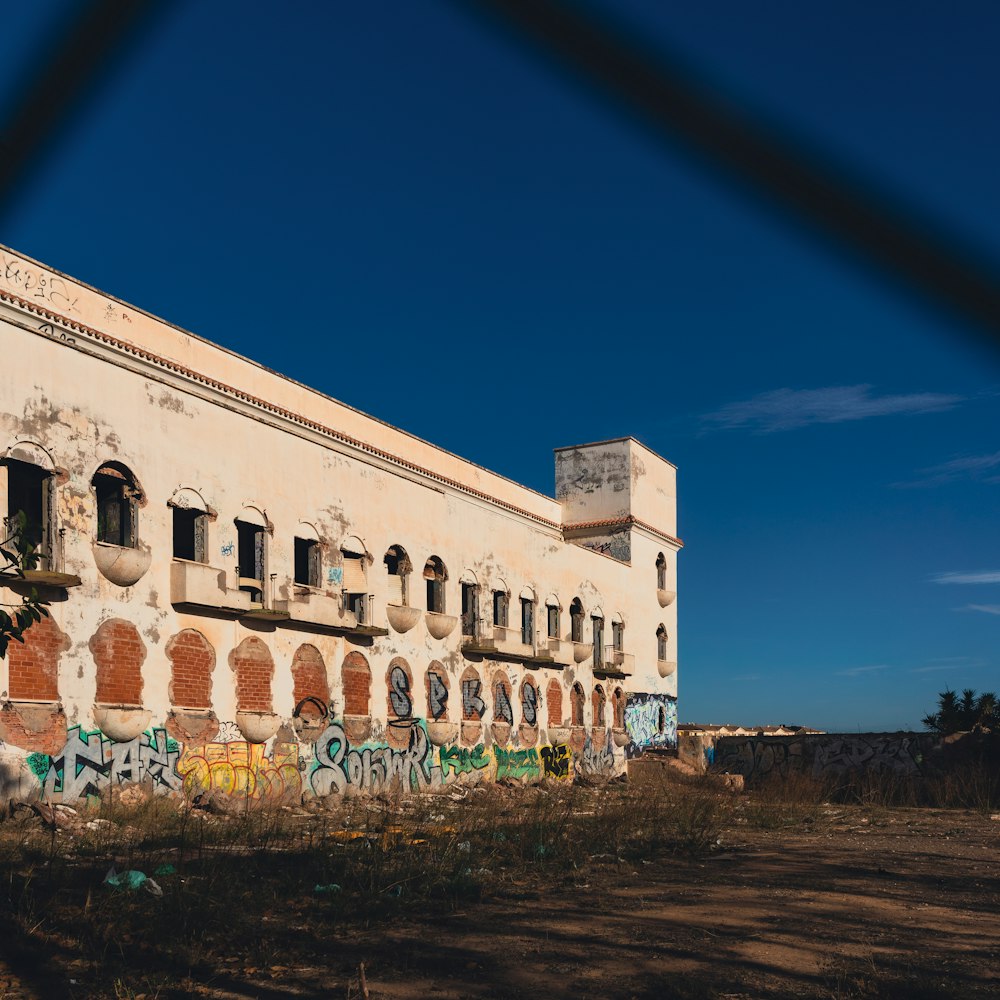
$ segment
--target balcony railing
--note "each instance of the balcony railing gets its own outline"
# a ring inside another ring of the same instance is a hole
[[[629,675],[634,672],[634,654],[626,652],[613,644],[603,646],[600,662],[595,659],[594,668],[595,672],[602,671],[610,675],[619,674]]]

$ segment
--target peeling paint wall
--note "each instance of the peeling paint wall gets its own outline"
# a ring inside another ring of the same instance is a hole
[[[0,662],[0,796],[78,797],[124,781],[144,781],[165,792],[210,788],[259,796],[427,788],[455,781],[621,772],[630,741],[624,726],[594,719],[594,693],[676,697],[676,556],[674,507],[643,511],[645,526],[618,528],[610,557],[563,538],[564,504],[525,489],[5,250],[0,255],[0,336],[17,365],[0,384],[0,455],[33,462],[52,474],[53,562],[80,585],[48,588],[52,623],[29,632],[24,649]],[[133,547],[99,542],[94,472],[110,461],[134,478],[137,539]],[[612,449],[598,474],[628,512],[639,456],[643,481],[673,483],[674,468],[632,442]],[[237,520],[258,527],[263,559],[261,614],[248,617]],[[173,558],[174,510],[204,510],[204,564]],[[295,537],[309,533],[319,544],[320,586],[295,585]],[[616,615],[623,623],[625,661],[588,647],[593,615],[602,616],[608,647]],[[443,614],[427,614],[423,568],[433,555],[445,566]],[[411,566],[404,606],[383,561],[390,546],[403,546]],[[477,646],[462,635],[462,581],[478,586]],[[492,594],[509,594],[509,630],[494,629]],[[583,603],[587,636],[573,643],[569,609],[575,597]],[[521,599],[535,602],[529,648],[521,642]],[[361,586],[364,608],[345,616],[341,590]],[[661,552],[668,558],[669,602],[657,584],[655,562]],[[655,631],[663,623],[669,633],[670,670],[659,658]],[[559,608],[558,634],[549,643],[547,599]],[[7,467],[0,467],[0,510],[7,511]],[[574,684],[584,692],[581,719],[572,718]],[[360,544],[361,562],[344,556]]]

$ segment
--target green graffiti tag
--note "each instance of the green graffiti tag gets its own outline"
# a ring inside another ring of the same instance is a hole
[[[27,755],[27,764],[40,783],[44,783],[47,774],[51,763],[51,758],[48,754],[37,752]]]
[[[496,778],[536,778],[540,776],[541,770],[540,758],[537,750],[533,748],[521,750],[505,749],[495,746],[494,753],[496,764]]]
[[[483,769],[489,766],[490,758],[485,752],[484,744],[480,743],[471,749],[454,746],[449,747],[443,746],[439,748],[439,761],[442,779],[446,779],[450,771],[457,775]]]

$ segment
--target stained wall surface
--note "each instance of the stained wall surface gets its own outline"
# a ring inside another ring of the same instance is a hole
[[[50,603],[51,617],[0,663],[0,795],[77,798],[129,779],[170,791],[212,788],[253,796],[439,787],[456,780],[569,776],[578,771],[614,773],[647,747],[676,745],[676,470],[632,439],[572,449],[578,466],[601,454],[585,481],[594,511],[612,511],[616,524],[582,529],[562,471],[556,499],[542,496],[0,247],[0,331],[9,358],[0,388],[0,511],[11,514],[25,467],[37,470],[44,512],[43,564],[33,580]],[[622,461],[629,487],[620,490]]]

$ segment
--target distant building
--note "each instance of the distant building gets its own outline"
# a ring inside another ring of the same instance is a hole
[[[43,559],[30,581],[51,601],[51,614],[0,662],[0,795],[75,798],[127,781],[145,781],[160,789],[218,789],[244,795],[369,792],[392,786],[419,789],[481,778],[567,776],[576,771],[614,773],[649,746],[676,746],[676,469],[631,437],[556,450],[556,498],[536,493],[6,249],[0,247],[0,323],[7,362],[0,409],[0,501],[9,517],[23,511]],[[359,362],[333,341],[321,360],[350,374]]]

